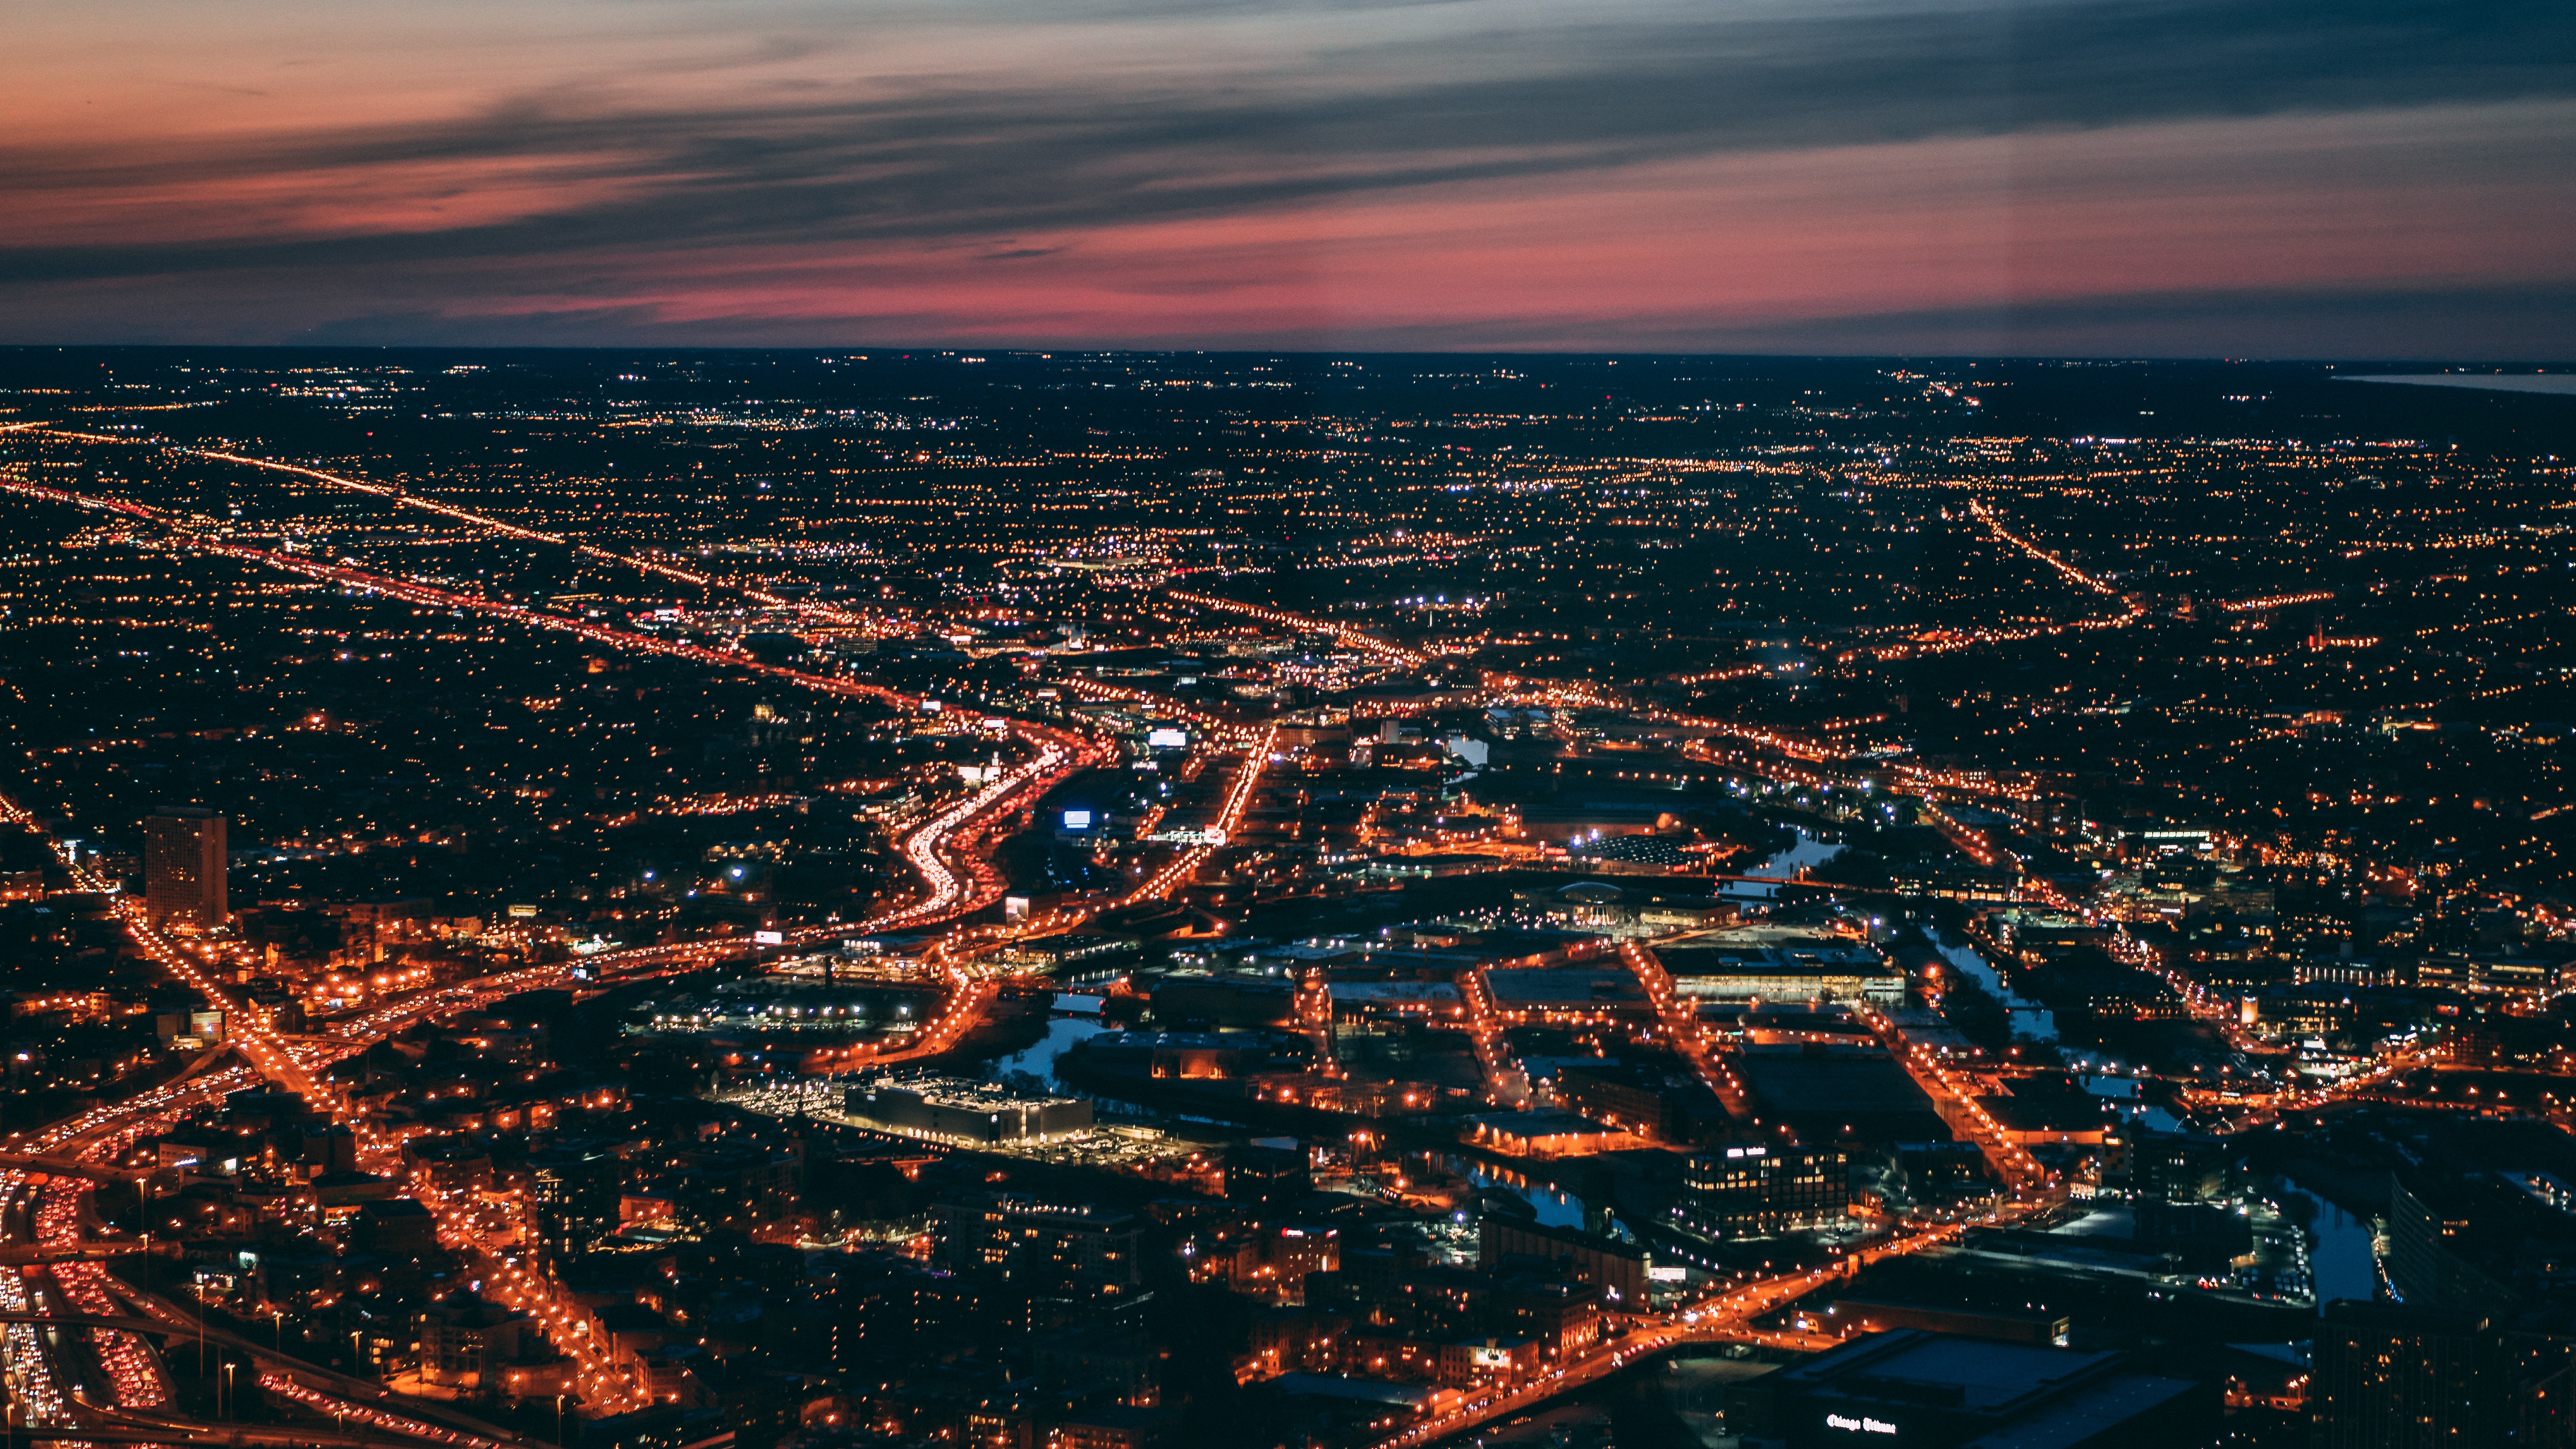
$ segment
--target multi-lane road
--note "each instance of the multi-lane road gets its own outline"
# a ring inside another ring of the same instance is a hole
[[[382,1131],[319,1080],[322,1067],[419,1023],[532,989],[607,984],[695,970],[744,952],[736,943],[693,943],[600,954],[581,962],[585,983],[570,964],[531,967],[409,994],[319,1036],[281,1037],[262,1013],[234,999],[205,958],[159,930],[133,900],[112,893],[128,933],[156,963],[225,1013],[230,1044],[249,1065],[199,1072],[119,1104],[95,1108],[46,1129],[24,1144],[49,1164],[104,1175],[135,1135],[264,1078],[295,1092],[353,1131],[363,1166],[399,1177],[402,1139]],[[1028,763],[914,826],[901,847],[922,878],[913,897],[867,921],[798,932],[799,938],[936,924],[987,903],[989,866],[950,855],[948,842],[1024,805],[1077,765],[1084,753],[1077,745],[1051,741]],[[594,1412],[642,1406],[645,1390],[552,1284],[509,1256],[489,1253],[477,1214],[483,1206],[416,1184],[410,1190],[432,1210],[446,1244],[479,1263],[490,1297],[535,1316],[577,1366],[578,1394]],[[50,1347],[26,1321],[0,1331],[0,1373],[33,1425],[118,1430],[131,1421],[111,1411],[155,1406],[167,1400],[166,1379],[135,1332],[90,1328],[89,1350],[118,1389],[116,1406],[79,1405],[57,1390],[61,1334]],[[449,1422],[434,1405],[387,1407],[383,1389],[346,1380],[269,1353],[264,1386],[385,1434],[482,1449],[517,1438]],[[58,1188],[48,1188],[42,1255],[55,1261],[48,1271],[0,1266],[0,1316],[14,1310],[42,1319],[65,1300],[94,1318],[107,1304],[30,1294],[23,1272],[70,1273],[93,1297],[110,1286],[93,1264],[72,1265],[86,1250],[77,1224],[87,1215]],[[892,1058],[949,1049],[972,1026],[991,999],[992,983],[956,966],[944,1009]],[[0,1169],[0,1204],[29,1181],[24,1169]],[[0,818],[25,822],[28,812],[0,798]],[[171,1438],[196,1437],[164,1414]],[[105,892],[106,884],[81,872],[81,884]]]

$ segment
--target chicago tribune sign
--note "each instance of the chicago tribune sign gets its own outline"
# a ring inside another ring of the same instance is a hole
[[[1854,1418],[1838,1414],[1828,1413],[1825,1418],[1826,1427],[1851,1432],[1893,1435],[1897,1432],[1897,1425],[1866,1416]]]

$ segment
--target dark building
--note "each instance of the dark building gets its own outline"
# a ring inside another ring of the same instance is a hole
[[[1294,1020],[1295,983],[1258,977],[1218,977],[1176,972],[1156,984],[1151,997],[1155,1022],[1168,1025],[1205,1024],[1221,1027],[1260,1027],[1286,1024]]]
[[[1999,1342],[2045,1346],[2065,1346],[2071,1320],[2061,1314],[1990,1309],[1851,1298],[1838,1299],[1827,1312],[1820,1326],[1847,1333],[1875,1333],[1899,1328]]]
[[[800,1150],[776,1151],[757,1146],[738,1148],[716,1148],[682,1154],[682,1169],[666,1179],[685,1216],[704,1229],[748,1232],[784,1221],[795,1212],[798,1203],[802,1163]]]
[[[423,1382],[451,1388],[488,1389],[499,1384],[501,1366],[519,1355],[531,1325],[528,1315],[487,1304],[466,1292],[433,1303],[421,1313],[417,1325],[419,1348],[418,1369]]]
[[[1298,1199],[1312,1190],[1312,1176],[1304,1150],[1246,1146],[1227,1149],[1224,1162],[1224,1191],[1227,1198],[1238,1201],[1279,1202]]]
[[[1171,1352],[1140,1332],[1077,1328],[1038,1342],[1033,1357],[1033,1368],[1041,1376],[1086,1393],[1114,1395],[1120,1405],[1150,1409],[1161,1402],[1161,1379]]]
[[[1083,1205],[1057,1205],[1013,1194],[989,1194],[980,1201],[937,1205],[936,1230],[940,1259],[961,1274],[1002,1280],[1027,1293],[1057,1297],[1113,1299],[1136,1294],[1142,1281],[1139,1260],[1140,1222],[1131,1215]]]
[[[1102,1034],[1080,1045],[1080,1064],[1112,1073],[1181,1081],[1237,1079],[1262,1068],[1278,1045],[1278,1039],[1263,1033],[1128,1031]]]
[[[2309,1396],[2311,1449],[2478,1449],[2501,1444],[2509,1384],[2498,1340],[2484,1318],[2420,1307],[2340,1300],[2326,1305],[2314,1342]]]
[[[389,1198],[360,1204],[352,1234],[353,1244],[363,1250],[397,1258],[412,1257],[435,1250],[438,1245],[436,1221],[428,1208],[414,1198]]]
[[[1901,1063],[1879,1046],[1811,1042],[1748,1046],[1739,1053],[1737,1067],[1764,1122],[1788,1124],[1802,1142],[1832,1142],[1847,1147],[1862,1144],[1890,1145],[1947,1138],[1954,1135],[1936,1107]]]
[[[1054,1429],[1054,1442],[1058,1449],[1163,1449],[1164,1445],[1180,1443],[1182,1423],[1178,1415],[1157,1409],[1119,1405],[1088,1410],[1060,1422]]]
[[[2139,1199],[2174,1203],[2205,1202],[2226,1195],[2233,1151],[2220,1139],[2179,1133],[2144,1132],[2129,1140],[2126,1150],[2132,1188]]]
[[[2249,1261],[2255,1243],[2250,1221],[2223,1203],[2176,1203],[2150,1198],[2141,1200],[2134,1209],[2132,1241],[2140,1248],[2169,1255],[2177,1266],[2187,1271],[2223,1276],[2232,1262]]]
[[[1505,1268],[1516,1258],[1532,1259],[1551,1266],[1580,1281],[1600,1285],[1612,1303],[1631,1311],[1646,1304],[1650,1258],[1644,1247],[1603,1235],[1488,1214],[1479,1223],[1479,1267],[1489,1271]]]
[[[1808,1362],[1741,1385],[1729,1393],[1728,1426],[1748,1436],[1784,1441],[1792,1449],[1859,1449],[1863,1446],[2011,1445],[2015,1449],[2158,1449],[2209,1442],[2219,1427],[2220,1404],[2217,1386],[2138,1372],[2121,1352],[2090,1353],[1988,1342],[1903,1330],[1866,1337]]]
[[[1984,1182],[1989,1170],[1983,1150],[1974,1142],[1943,1140],[1898,1145],[1893,1153],[1911,1194],[1922,1201],[1945,1202],[1964,1186]]]
[[[1684,1074],[1663,1072],[1645,1064],[1605,1060],[1560,1065],[1555,1081],[1555,1093],[1568,1108],[1580,1116],[1663,1142],[1689,1142],[1722,1131],[1727,1119],[1722,1105],[1706,1087]]]
[[[2042,997],[2062,1021],[2087,1024],[2185,1019],[2189,1012],[2164,978],[2140,969],[2113,964],[2092,951],[2093,959],[2053,962],[2043,977]]]
[[[1426,1372],[1436,1366],[1440,1346],[1469,1336],[1527,1340],[1538,1358],[1553,1359],[1580,1353],[1599,1340],[1607,1290],[1602,1284],[1565,1278],[1556,1264],[1537,1264],[1488,1273],[1408,1261],[1405,1254],[1386,1248],[1345,1249],[1339,1270],[1307,1274],[1305,1290],[1309,1313],[1346,1317],[1352,1333],[1405,1339],[1424,1349]]]
[[[1599,1284],[1562,1280],[1545,1273],[1517,1274],[1499,1274],[1487,1305],[1480,1331],[1535,1342],[1542,1358],[1565,1359],[1579,1356],[1600,1340],[1606,1289]]]
[[[1822,1224],[1843,1215],[1851,1204],[1846,1155],[1838,1148],[1767,1147],[1732,1146],[1689,1158],[1684,1170],[1682,1195],[1671,1210],[1677,1225],[1710,1239],[1753,1237]]]
[[[531,1154],[530,1173],[539,1251],[547,1263],[559,1262],[587,1251],[592,1243],[617,1229],[623,1161],[610,1153],[557,1147]]]
[[[820,1337],[821,1342],[804,1344],[845,1374],[861,1372],[868,1364],[892,1360],[919,1349],[925,1340],[952,1336],[977,1325],[981,1308],[980,1280],[925,1270],[909,1261],[881,1255],[848,1255],[828,1272],[833,1284],[828,1293],[790,1313],[785,1331],[790,1338]]]
[[[2469,1196],[2455,1184],[2437,1181],[2417,1184],[2412,1190],[2404,1180],[2392,1177],[2388,1226],[2387,1273],[2396,1290],[2412,1306],[2488,1315],[2506,1310],[2516,1299],[2511,1286],[2483,1269],[2468,1250],[2475,1242]]]
[[[315,1178],[329,1173],[355,1171],[357,1164],[356,1136],[345,1127],[333,1125],[303,1127],[296,1137],[297,1160],[306,1175]]]
[[[224,924],[228,917],[227,882],[227,818],[204,808],[163,806],[146,822],[146,907],[154,924],[183,923],[209,928]]]

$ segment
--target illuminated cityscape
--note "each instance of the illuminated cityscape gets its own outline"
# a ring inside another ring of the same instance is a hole
[[[0,1359],[13,1433],[53,1442],[614,1449],[1566,1446],[2569,1444],[2576,1418],[2576,494],[2576,398],[2511,386],[2395,386],[2319,364],[1150,351],[169,349],[0,351],[0,953],[9,1005],[0,1141]]]

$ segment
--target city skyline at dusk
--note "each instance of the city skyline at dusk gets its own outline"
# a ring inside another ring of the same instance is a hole
[[[0,1141],[0,1409],[22,1449],[2576,1449],[2576,33],[2562,0],[1653,0],[1581,7],[1522,0],[565,0],[547,4],[105,0],[0,25]]]
[[[123,4],[18,16],[5,160],[15,215],[0,248],[0,341],[1121,346],[2547,359],[2576,315],[2576,188],[2562,162],[2576,138],[2567,26],[2546,4],[2378,4],[1922,4],[1563,7],[1475,3],[1391,7],[567,5],[439,9]]]

